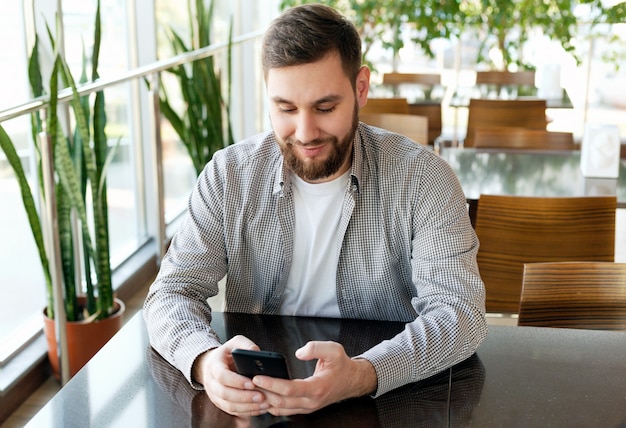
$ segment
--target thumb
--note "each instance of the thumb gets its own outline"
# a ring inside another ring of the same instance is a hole
[[[302,347],[297,350],[295,354],[298,359],[303,360],[309,360],[316,359],[325,360],[331,358],[335,355],[336,350],[334,348],[341,345],[333,342],[315,341],[310,341]]]
[[[296,350],[295,355],[299,360],[301,360],[305,361],[313,359],[312,355],[312,351],[311,348],[313,348],[312,342],[307,342],[304,346]]]

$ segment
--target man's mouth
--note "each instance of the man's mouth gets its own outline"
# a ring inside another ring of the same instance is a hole
[[[304,155],[308,157],[314,157],[320,154],[324,148],[326,144],[320,144],[322,145],[308,146],[299,146],[299,148]]]

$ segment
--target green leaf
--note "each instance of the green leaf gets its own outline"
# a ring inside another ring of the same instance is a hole
[[[160,86],[159,102],[162,114],[168,119],[185,147],[198,175],[217,150],[233,143],[233,133],[229,118],[229,104],[222,95],[222,84],[220,75],[215,66],[214,56],[194,61],[191,65],[177,67],[167,71],[176,76],[185,106],[182,114],[173,109],[164,86]],[[195,0],[196,14],[191,14],[191,1],[188,2],[189,15],[191,20],[189,26],[193,49],[209,46],[211,41],[210,26],[213,14],[213,3],[206,9],[202,0]],[[173,52],[178,54],[190,51],[181,37],[173,28],[168,28],[168,36]],[[227,99],[230,100],[231,80],[232,19],[228,47]]]
[[[24,208],[26,212],[32,235],[37,247],[38,253],[45,279],[47,292],[48,296],[52,296],[52,283],[47,255],[45,249],[42,229],[34,198],[19,156],[12,141],[2,126],[0,124],[0,146],[5,154],[18,182],[19,187]],[[48,306],[51,311],[53,306],[49,302]]]

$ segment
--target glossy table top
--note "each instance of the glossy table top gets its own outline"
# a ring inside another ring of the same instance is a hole
[[[494,150],[479,150],[471,148],[443,148],[440,155],[449,163],[459,179],[468,200],[478,200],[481,194],[560,197],[617,195],[618,207],[626,208],[626,160],[620,160],[619,179],[605,178],[585,178],[580,171],[580,151],[565,151],[561,152],[512,150],[508,151]]]
[[[456,88],[450,100],[450,105],[454,107],[467,107],[471,98],[484,99],[546,99],[546,104],[547,108],[573,108],[572,102],[566,90],[562,88],[560,97],[550,98],[540,97],[538,87],[523,85],[507,85],[485,84],[479,84],[472,86],[461,86]]]
[[[438,105],[442,103],[447,89],[442,85],[429,85],[418,83],[402,83],[400,84],[383,84],[371,85],[368,96],[374,98],[384,98],[397,97],[406,98],[408,103],[412,105]]]
[[[583,427],[618,426],[626,425],[626,332],[611,332],[523,327],[492,326],[486,339],[476,355],[444,372],[415,384],[411,384],[375,399],[368,397],[350,400],[330,406],[310,415],[300,415],[289,418],[261,417],[246,421],[238,420],[216,409],[203,392],[192,389],[181,374],[149,347],[144,322],[139,313],[29,422],[28,427],[184,427],[190,426],[315,427],[374,427],[521,426]],[[223,339],[236,334],[246,334],[264,348],[282,352],[289,357],[308,339],[339,340],[349,353],[354,354],[402,330],[402,323],[287,317],[272,317],[215,313],[214,325]],[[300,362],[290,357],[290,368],[294,377],[305,376],[313,372],[314,364]]]
[[[406,98],[409,104],[417,105],[442,104],[448,90],[452,91],[449,103],[451,107],[468,107],[471,98],[495,99],[545,99],[539,96],[537,87],[509,85],[495,85],[483,84],[467,87],[449,88],[443,85],[430,85],[418,83],[403,83],[399,84],[372,84],[370,88],[369,97],[379,98],[398,97]],[[566,90],[562,88],[560,97],[546,99],[546,108],[574,108]]]

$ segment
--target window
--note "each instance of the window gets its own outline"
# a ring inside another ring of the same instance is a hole
[[[108,186],[112,268],[116,268],[150,239],[156,239],[159,220],[156,209],[158,195],[154,177],[155,168],[152,152],[152,130],[149,118],[150,102],[144,80],[130,81],[109,86],[104,90],[107,110],[107,132],[110,147],[117,147],[115,157],[108,170]],[[41,330],[43,308],[46,302],[43,274],[22,203],[16,179],[3,154],[0,150],[0,234],[4,243],[0,248],[0,362],[11,357],[30,338]],[[124,0],[101,1],[102,36],[99,73],[102,80],[117,78],[132,69],[154,63],[157,58],[157,40],[162,43],[163,24],[172,22],[184,28],[188,22],[186,4],[171,0],[137,0],[130,9]],[[0,2],[0,66],[0,114],[31,99],[27,76],[28,38],[25,23],[36,22],[40,34],[46,35],[45,22],[54,23],[55,3],[34,3],[35,10],[22,9],[21,2]],[[267,124],[262,101],[263,86],[256,40],[251,40],[233,48],[233,80],[237,82],[233,89],[233,125],[236,140],[260,131]],[[190,191],[195,182],[195,173],[184,148],[163,125],[163,155],[165,219],[168,224],[178,218],[185,208]],[[67,0],[62,3],[66,58],[76,79],[80,74],[83,46],[88,56],[91,51],[96,0]],[[214,15],[221,31],[228,28],[232,17],[236,36],[264,29],[273,15],[266,5],[246,5],[246,14],[239,3],[222,0],[216,3]],[[36,168],[29,115],[2,121],[2,125],[18,145],[23,164],[34,181]],[[223,33],[212,42],[225,41],[228,37]],[[163,52],[163,58],[169,58],[170,52]],[[259,10],[250,15],[251,7]]]
[[[4,159],[4,154],[0,152],[0,206],[12,208],[0,210],[0,231],[10,245],[4,245],[0,251],[0,280],[2,297],[0,301],[0,356],[9,357],[24,339],[41,329],[41,312],[46,302],[45,287],[42,270],[23,207],[16,180],[11,169]],[[130,83],[124,83],[104,89],[107,114],[107,133],[110,147],[115,148],[116,154],[108,172],[109,223],[113,269],[147,239],[143,189],[138,188],[136,161],[135,143],[132,122]],[[20,99],[25,101],[30,98],[25,60],[27,56],[26,40],[22,24],[25,20],[20,8],[11,6],[14,2],[0,6],[2,18],[7,21],[0,31],[3,41],[14,40],[18,34],[20,43],[3,43],[2,69],[11,79],[0,79],[2,93],[16,94],[2,99],[14,103]],[[104,2],[101,10],[102,32],[99,72],[102,79],[122,75],[128,68],[126,19],[118,19],[126,15],[126,3],[122,0]],[[66,57],[76,81],[80,76],[83,51],[90,57],[93,43],[93,27],[96,1],[75,1],[63,1],[64,32]],[[31,187],[36,189],[34,160],[29,117],[24,116],[2,123],[20,150],[31,177]],[[54,29],[54,15],[51,11],[34,9],[34,16],[44,14],[46,22]],[[48,43],[41,43],[42,58],[52,58]],[[38,24],[40,35],[46,35],[43,17]],[[11,106],[2,104],[3,109]]]
[[[28,334],[41,328],[41,311],[45,303],[45,286],[37,252],[22,204],[19,188],[16,180],[3,152],[0,150],[0,235],[3,243],[0,247],[0,348],[0,365],[22,341],[24,334]],[[27,101],[30,97],[27,76],[26,43],[22,24],[23,20],[20,2],[1,2],[0,7],[0,38],[1,42],[0,69],[3,76],[0,80],[0,111]],[[30,122],[28,117],[20,117],[1,123],[16,145],[26,171],[30,174],[34,171],[34,160],[31,155],[32,145],[30,134]],[[33,320],[39,319],[39,324]]]

